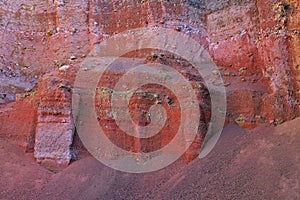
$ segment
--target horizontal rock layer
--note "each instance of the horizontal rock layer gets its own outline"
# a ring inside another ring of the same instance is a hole
[[[294,118],[300,114],[298,110],[300,82],[300,74],[299,2],[295,0],[280,1],[268,0],[257,1],[253,0],[242,1],[238,0],[206,1],[202,0],[148,1],[106,1],[102,0],[90,1],[86,0],[54,1],[47,1],[37,0],[30,2],[23,0],[14,1],[8,0],[0,2],[0,36],[1,40],[0,55],[0,104],[16,100],[14,94],[34,91],[37,80],[39,79],[37,113],[33,112],[37,107],[32,107],[32,114],[20,112],[16,109],[10,113],[19,112],[20,118],[29,115],[30,124],[24,134],[28,142],[35,133],[34,124],[37,122],[35,150],[35,154],[39,161],[44,160],[53,160],[64,165],[70,162],[71,156],[70,146],[72,142],[74,127],[71,114],[71,95],[70,91],[79,65],[95,44],[114,34],[134,28],[159,26],[183,32],[194,38],[206,48],[219,68],[227,89],[228,103],[227,120],[236,122],[245,128],[253,128],[262,123],[271,123],[275,125]],[[8,116],[6,110],[3,115],[6,123],[1,126],[1,135],[9,135],[9,129],[22,134],[22,128],[14,127],[12,114]],[[58,68],[67,65],[66,71],[58,73]]]

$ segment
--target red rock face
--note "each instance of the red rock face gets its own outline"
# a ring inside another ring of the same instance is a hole
[[[25,152],[33,152],[34,147],[35,133],[36,124],[37,118],[37,110],[38,106],[35,97],[35,93],[29,93],[22,95],[18,95],[18,98],[16,102],[8,104],[8,105],[0,107],[0,133],[1,138],[7,139],[13,142],[22,147]]]
[[[220,70],[227,90],[227,121],[234,121],[246,128],[253,128],[262,123],[271,123],[276,125],[298,116],[300,51],[299,26],[300,15],[298,1],[291,0],[283,2],[266,0],[260,1],[203,1],[199,0],[175,1],[73,1],[15,1],[7,0],[0,3],[0,69],[0,103],[13,101],[15,93],[23,93],[25,89],[34,90],[35,83],[39,78],[39,86],[37,90],[39,103],[33,106],[25,101],[18,101],[11,111],[2,112],[0,132],[3,136],[23,134],[25,141],[31,141],[35,134],[35,156],[40,161],[45,160],[46,165],[53,165],[52,160],[66,166],[71,160],[71,146],[74,128],[71,112],[71,89],[79,65],[95,44],[114,34],[135,28],[159,26],[180,31],[194,38],[207,49]],[[174,108],[161,99],[163,105],[175,113],[173,120],[166,125],[172,127],[166,130],[167,135],[156,138],[153,146],[140,147],[142,141],[131,138],[110,137],[118,144],[131,151],[146,151],[153,148],[159,148],[169,141],[176,126],[178,108],[175,97],[173,98]],[[186,157],[194,158],[202,142],[210,116],[209,98],[205,98],[205,91],[198,89],[199,104],[203,113],[199,135],[194,141],[195,146],[186,153]],[[134,96],[130,104],[132,118],[138,123],[145,126],[150,122],[140,111],[145,111],[159,99],[152,100],[151,93],[160,93],[155,90],[146,95],[144,101],[140,101],[140,95]],[[111,87],[120,74],[119,71],[112,71],[99,81],[99,87]],[[121,135],[112,119],[98,112],[100,125],[108,125],[110,129]],[[20,119],[25,117],[30,125],[26,128],[12,125],[13,115],[19,115]],[[102,103],[103,109],[109,109],[109,95],[104,95],[96,103]],[[169,58],[167,64],[180,70],[189,65],[176,66]],[[164,92],[162,96],[173,96],[161,88]],[[11,77],[7,69],[18,75]],[[32,149],[32,142],[28,142],[27,148]],[[192,84],[198,84],[201,77]],[[4,83],[11,80],[10,85]],[[53,141],[50,146],[46,142]],[[28,84],[20,85],[21,81]],[[55,143],[59,137],[59,144]],[[33,128],[37,123],[37,129]],[[17,106],[22,104],[22,108]]]
[[[183,60],[179,57],[174,58],[170,53],[162,51],[147,49],[126,54],[112,64],[105,72],[99,81],[97,91],[96,89],[95,108],[98,116],[98,120],[100,125],[107,136],[115,145],[127,151],[138,153],[147,153],[159,150],[164,147],[172,141],[179,130],[179,127],[182,122],[181,106],[179,101],[173,91],[159,84],[148,84],[144,85],[131,94],[125,92],[121,95],[126,99],[126,95],[131,95],[128,106],[123,108],[125,113],[128,107],[132,121],[142,127],[147,126],[152,123],[153,116],[151,116],[150,111],[151,106],[158,105],[163,106],[166,111],[167,119],[164,125],[156,135],[148,138],[140,138],[128,135],[118,125],[115,119],[112,99],[115,92],[114,89],[117,83],[125,73],[129,71],[138,64],[162,64],[170,66],[180,73],[191,82],[194,89],[197,93],[197,97],[199,102],[199,107],[201,111],[201,118],[197,136],[185,156],[187,161],[191,161],[199,154],[200,148],[207,131],[207,125],[210,120],[210,99],[208,95],[208,91],[203,80],[200,75],[187,61]],[[139,81],[140,78],[137,74],[136,79],[131,80],[132,83]],[[162,114],[157,113],[157,117],[162,117]],[[138,58],[139,61],[131,60],[133,58]],[[139,134],[138,129],[136,134]]]

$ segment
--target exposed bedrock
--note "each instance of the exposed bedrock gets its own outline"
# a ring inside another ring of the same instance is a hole
[[[83,0],[53,0],[43,1],[8,0],[0,2],[0,104],[0,137],[13,138],[28,151],[33,151],[38,162],[50,168],[54,168],[67,166],[74,155],[71,148],[75,130],[71,107],[72,88],[76,73],[85,57],[96,44],[113,35],[133,28],[158,26],[175,30],[189,35],[206,48],[220,70],[227,93],[227,122],[234,121],[244,128],[253,128],[264,123],[277,125],[299,116],[300,72],[300,57],[299,2],[295,0],[280,1],[276,0],[249,0],[245,1],[233,0],[223,0],[127,1]],[[206,91],[198,87],[199,106],[202,110],[201,127],[193,145],[185,155],[186,160],[191,160],[197,155],[210,119],[210,103]],[[142,57],[146,59],[155,54],[155,62],[166,63],[176,69],[175,57],[169,56],[162,58],[159,52],[152,51]],[[193,72],[187,70],[187,78],[195,85],[203,83],[201,77],[189,78]],[[112,130],[114,125],[99,112],[99,123],[106,123]],[[135,101],[143,105],[145,111],[153,102],[147,94],[144,102]],[[147,117],[137,118],[138,123],[148,124]],[[177,65],[179,71],[189,64]],[[109,84],[110,79],[98,87]],[[115,71],[112,76],[117,76],[119,72]],[[127,145],[135,142],[129,139]],[[164,143],[169,138],[161,138]]]

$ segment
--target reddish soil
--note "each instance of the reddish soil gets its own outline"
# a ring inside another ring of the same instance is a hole
[[[274,128],[264,125],[250,131],[241,128],[235,124],[230,124],[225,128],[219,141],[211,153],[203,159],[197,159],[184,167],[180,167],[178,162],[162,170],[147,174],[130,174],[118,172],[103,165],[92,157],[85,155],[80,159],[74,162],[66,169],[58,173],[51,172],[35,163],[32,154],[24,154],[22,150],[15,146],[4,141],[0,141],[0,157],[1,161],[0,168],[1,172],[0,179],[0,199],[111,199],[296,199],[300,198],[299,182],[300,156],[299,152],[300,144],[299,126],[300,118]]]

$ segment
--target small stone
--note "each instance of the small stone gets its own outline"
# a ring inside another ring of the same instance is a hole
[[[64,65],[60,67],[59,70],[59,71],[63,72],[61,71],[65,71],[71,66],[68,65]]]
[[[1,93],[0,95],[0,99],[4,99],[7,95],[8,94]]]
[[[277,119],[276,121],[275,119],[274,125],[277,126],[282,124],[283,122],[284,124],[284,120],[282,119]]]
[[[60,66],[61,65],[59,61],[57,60],[53,60],[53,61],[56,66]]]
[[[152,61],[157,59],[158,57],[159,56],[155,53],[153,53],[147,56],[147,60],[148,60]]]
[[[71,28],[70,31],[72,34],[76,33],[77,29],[76,31],[76,28]]]
[[[245,118],[242,114],[240,115],[234,120],[237,124],[241,126],[245,121]]]
[[[254,79],[253,78],[252,83],[256,83],[258,80],[259,79]]]
[[[157,23],[160,24],[161,24],[161,25],[165,23],[163,20],[161,20]]]
[[[55,6],[64,6],[65,4],[64,0],[55,0],[53,1]]]
[[[76,56],[72,56],[71,55],[70,60],[76,60],[77,59]]]
[[[71,91],[71,88],[70,87],[65,85],[61,83],[59,84],[59,88],[66,89],[64,90]]]
[[[226,72],[225,71],[224,76],[230,76],[232,74],[230,72]]]
[[[49,37],[55,34],[56,33],[57,33],[56,29],[52,29],[52,30],[47,31],[47,34]]]
[[[220,75],[220,74],[218,70],[213,70],[212,73],[217,76]]]
[[[247,67],[242,67],[239,69],[239,73],[240,75],[245,73],[247,69]]]
[[[174,30],[180,32],[182,31],[182,27],[179,26],[174,29]]]
[[[159,55],[160,58],[164,58],[165,56],[165,54],[161,53]]]
[[[23,91],[27,92],[31,92],[33,90],[29,88],[27,88]]]
[[[174,102],[174,101],[171,97],[167,97],[167,101],[168,105],[172,105]]]
[[[224,83],[224,86],[227,87],[232,83]]]

